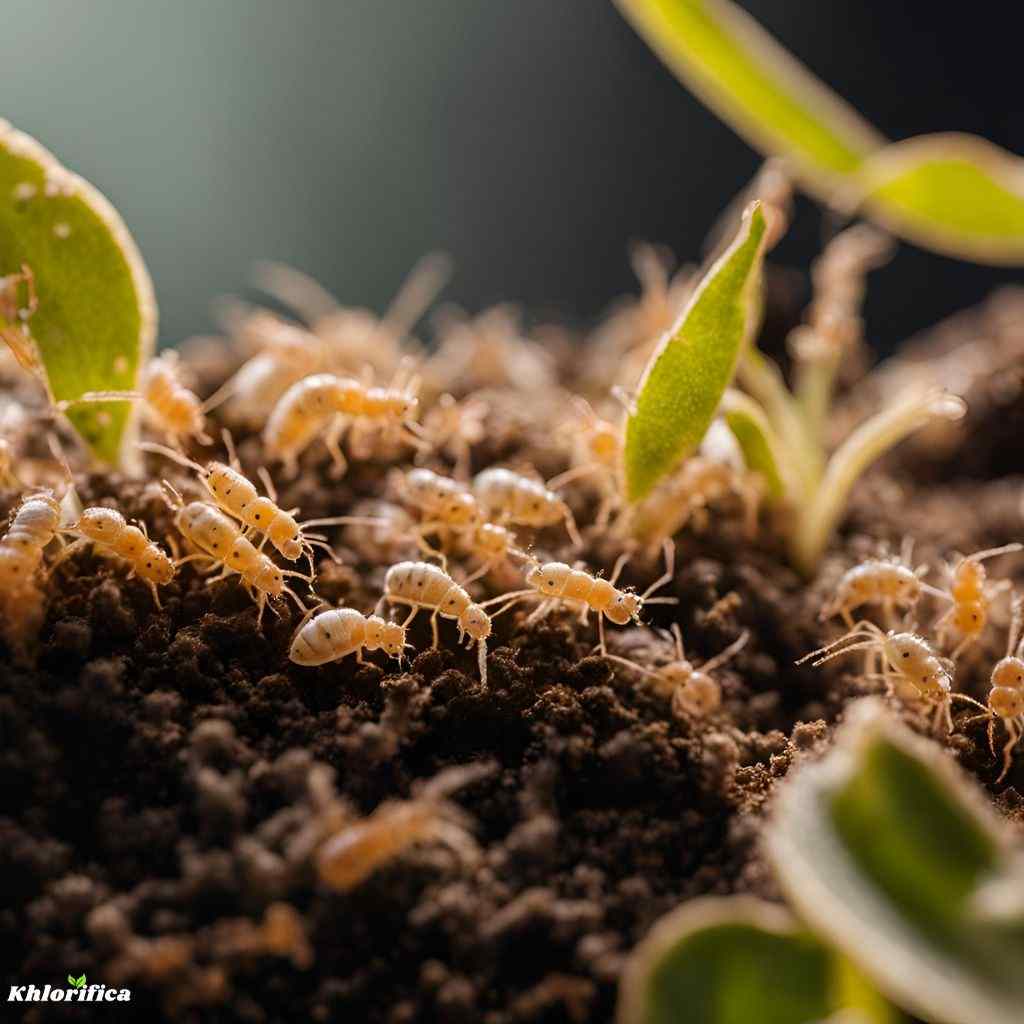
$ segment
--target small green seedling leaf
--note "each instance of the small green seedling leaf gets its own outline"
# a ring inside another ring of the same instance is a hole
[[[68,975],[67,978],[68,983],[73,987],[78,987],[78,982],[76,978],[72,975]]]
[[[0,275],[11,275],[27,265],[34,278],[39,308],[25,321],[53,400],[73,400],[90,391],[133,390],[140,365],[152,354],[157,315],[151,280],[130,234],[115,209],[94,187],[59,164],[54,156],[33,139],[0,120]],[[132,409],[123,401],[72,407],[67,415],[98,459],[117,463]],[[0,321],[0,327],[19,330],[21,325]]]
[[[78,988],[84,988],[86,985],[86,976],[83,974],[78,978],[76,983]]]
[[[735,437],[748,469],[761,474],[766,484],[769,496],[778,502],[792,492],[786,481],[784,449],[765,413],[755,401],[741,392],[729,388],[723,397],[721,408],[722,417]]]
[[[1005,826],[995,819],[981,791],[965,779],[942,749],[910,733],[875,699],[857,705],[834,750],[820,763],[802,768],[782,789],[767,836],[769,856],[791,903],[812,929],[838,947],[902,1007],[939,1024],[1017,1024],[1024,1019],[1024,923],[1018,914],[1001,919],[990,910],[992,892],[1020,890],[1019,871]],[[1016,876],[1015,886],[1000,883]]]
[[[619,7],[647,42],[686,85],[760,151],[784,157],[805,186],[827,202],[835,203],[837,191],[849,190],[851,176],[866,157],[886,141],[846,103],[786,52],[761,26],[730,0],[616,0]]]
[[[627,498],[632,502],[642,499],[679,461],[695,451],[712,420],[724,392],[731,381],[748,332],[756,287],[760,286],[766,224],[761,204],[755,201],[745,213],[739,233],[733,243],[709,269],[674,327],[668,332],[646,367],[625,431],[624,464]]]
[[[821,943],[782,908],[748,897],[708,898],[688,902],[662,919],[630,956],[620,986],[616,1024],[752,1024],[810,1024],[823,1021],[842,1009],[850,1012],[840,1019],[869,1024],[889,1024],[901,1018],[848,961]]]
[[[978,137],[952,133],[915,137],[886,147],[866,161],[861,170],[864,192],[863,201],[874,217],[892,230],[924,246],[953,256],[966,257],[982,263],[1024,264],[1024,160]]]

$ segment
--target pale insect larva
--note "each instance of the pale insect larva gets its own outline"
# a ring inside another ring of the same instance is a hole
[[[599,417],[591,405],[582,396],[572,396],[574,416],[563,425],[562,432],[570,439],[573,465],[570,469],[548,481],[548,488],[557,490],[571,482],[588,478],[594,481],[602,501],[595,517],[595,525],[602,530],[607,525],[612,513],[621,503],[619,483],[619,469],[621,457],[621,429],[610,421]]]
[[[990,584],[983,562],[989,558],[1022,551],[1024,547],[1018,543],[1012,543],[958,558],[954,565],[947,566],[948,585],[945,591],[939,592],[938,596],[950,601],[952,606],[934,623],[942,644],[951,636],[961,638],[949,657],[955,660],[982,635],[986,627],[994,598],[1012,585],[1008,580]]]
[[[489,409],[488,403],[472,396],[460,402],[447,392],[423,415],[422,436],[433,452],[445,454],[454,461],[453,473],[456,480],[469,480],[472,446],[480,442],[485,435],[484,421]],[[417,460],[425,453],[418,452]]]
[[[410,349],[409,333],[436,297],[451,274],[451,260],[443,253],[429,253],[416,264],[400,287],[387,311],[379,318],[369,310],[342,306],[313,279],[295,269],[274,263],[261,264],[257,270],[257,282],[260,287],[299,314],[324,345],[328,365],[352,372],[370,364],[376,372],[386,375],[395,372]]]
[[[731,494],[737,495],[743,504],[745,525],[748,536],[756,534],[760,489],[755,478],[727,463],[699,455],[686,460],[679,469],[660,485],[646,498],[630,509],[621,520],[621,528],[653,553],[666,539],[673,537],[693,518],[701,528],[706,524],[708,506]]]
[[[517,546],[515,536],[508,528],[492,523],[480,522],[456,533],[462,550],[481,560],[476,570],[463,581],[463,585],[468,585],[504,563],[511,563],[512,559],[524,561],[529,559],[529,555]]]
[[[180,359],[175,351],[166,351],[149,362],[141,372],[138,391],[126,390],[106,390],[86,392],[77,398],[57,403],[57,408],[63,410],[81,403],[86,403],[141,399],[146,417],[166,438],[173,447],[181,449],[183,440],[193,440],[205,445],[213,442],[205,431],[205,418],[202,404],[198,396],[180,381]]]
[[[403,440],[418,447],[423,443],[410,429],[418,404],[413,381],[402,387],[368,387],[356,380],[324,373],[306,377],[288,389],[272,411],[264,429],[263,438],[268,457],[283,462],[287,475],[297,476],[299,457],[320,434],[333,462],[333,475],[342,476],[347,468],[347,461],[339,445],[350,420],[368,420],[385,426]]]
[[[269,598],[288,595],[304,613],[308,610],[296,593],[285,584],[285,577],[295,577],[309,582],[309,577],[295,571],[282,569],[252,544],[243,534],[235,520],[212,504],[196,501],[186,503],[179,493],[167,482],[162,481],[168,503],[175,512],[175,524],[182,534],[199,551],[176,561],[176,567],[194,561],[205,561],[221,566],[221,574],[208,581],[213,582],[236,573],[258,607],[257,626],[260,622]]]
[[[1024,735],[1024,637],[1021,632],[1024,621],[1024,601],[1019,594],[1014,596],[1012,621],[1009,630],[1006,654],[994,667],[991,674],[990,687],[986,707],[966,695],[954,694],[954,698],[981,707],[984,714],[967,720],[965,724],[982,719],[988,719],[988,737],[990,748],[995,757],[995,729],[998,721],[1002,721],[1008,738],[1002,750],[1003,768],[995,783],[1001,783],[1011,768],[1013,751]]]
[[[385,580],[385,587],[380,606],[386,603],[408,605],[412,610],[402,625],[407,628],[420,609],[430,609],[433,640],[432,648],[439,647],[438,616],[457,621],[461,641],[465,636],[468,647],[476,643],[481,681],[487,685],[487,641],[492,629],[491,619],[482,606],[474,602],[464,588],[457,583],[442,569],[430,563],[407,561],[389,567]]]
[[[900,555],[867,560],[847,570],[840,579],[831,600],[825,603],[820,612],[819,620],[823,621],[840,614],[849,630],[855,624],[851,613],[865,604],[881,605],[887,627],[895,626],[894,616],[897,610],[907,613],[914,610],[923,593],[927,592],[942,597],[939,591],[923,582],[921,577],[927,572],[927,566],[912,568],[912,540],[908,537],[903,543]]]
[[[223,431],[223,439],[229,455],[229,464],[213,460],[203,466],[163,446],[147,443],[139,444],[143,450],[163,455],[196,472],[214,501],[221,509],[242,522],[251,532],[260,536],[259,551],[267,541],[287,560],[295,561],[305,554],[313,571],[312,549],[318,547],[327,551],[333,559],[334,553],[322,535],[309,533],[305,527],[323,525],[341,525],[365,522],[364,518],[343,516],[297,522],[294,511],[278,507],[276,491],[266,469],[257,470],[268,496],[261,496],[252,482],[243,474],[229,432]]]
[[[300,379],[325,368],[326,355],[323,343],[316,335],[265,310],[256,309],[229,316],[231,331],[257,350],[219,389],[203,401],[202,409],[205,414],[223,405],[222,415],[230,422],[253,428],[263,426],[268,408],[272,408],[290,386]]]
[[[51,492],[41,492],[24,497],[14,513],[8,530],[0,539],[0,617],[4,637],[19,661],[29,662],[36,635],[42,623],[46,599],[37,584],[37,577],[44,558],[44,550],[59,534],[62,516],[60,501]]]
[[[465,814],[446,799],[449,794],[494,773],[496,766],[488,762],[452,767],[440,772],[409,800],[390,801],[380,805],[367,817],[347,824],[321,845],[316,855],[316,868],[321,881],[332,889],[347,891],[360,885],[381,867],[417,842],[438,841],[445,843],[464,861],[473,861],[478,853],[469,831],[469,821]]]
[[[426,540],[427,535],[441,534],[443,548],[447,533],[467,530],[481,520],[482,514],[476,499],[467,487],[457,481],[423,468],[416,468],[398,476],[397,490],[406,503],[420,512],[423,517],[415,533],[418,546],[426,555],[439,557],[446,566],[445,555],[431,546]]]
[[[810,660],[813,666],[819,666],[837,657],[856,650],[867,650],[882,656],[882,679],[890,692],[904,700],[912,696],[935,706],[933,729],[944,723],[947,734],[953,730],[950,710],[952,679],[950,673],[952,662],[939,656],[925,639],[911,632],[884,631],[874,623],[863,619],[838,639],[806,655],[797,661],[798,666]]]
[[[486,518],[503,525],[517,525],[540,528],[563,522],[574,548],[582,547],[583,542],[571,511],[563,499],[541,482],[503,468],[490,468],[477,475],[473,482],[473,492]]]
[[[641,609],[648,604],[677,602],[673,597],[654,598],[650,595],[673,580],[675,548],[667,540],[663,547],[666,571],[641,594],[617,588],[616,583],[629,557],[628,552],[618,558],[610,578],[606,579],[563,562],[535,563],[525,577],[529,589],[508,594],[486,603],[502,600],[512,601],[539,595],[544,599],[527,620],[528,625],[539,621],[561,602],[579,606],[581,624],[587,624],[590,611],[597,612],[599,641],[597,650],[603,655],[607,653],[604,628],[604,618],[617,625],[626,625],[632,621],[638,623]]]
[[[685,656],[682,634],[678,623],[673,623],[671,629],[674,645],[674,660],[655,668],[649,668],[611,653],[605,657],[639,673],[649,680],[652,688],[662,696],[670,699],[672,712],[677,717],[691,715],[702,717],[716,710],[721,705],[721,688],[712,673],[730,660],[743,649],[749,638],[749,633],[745,630],[739,638],[719,653],[696,668]]]
[[[157,588],[172,581],[176,572],[174,562],[157,544],[149,539],[145,524],[141,522],[139,526],[129,524],[121,513],[113,509],[102,507],[91,507],[83,510],[77,521],[63,530],[77,539],[62,551],[54,565],[89,544],[94,544],[105,553],[123,559],[131,568],[130,578],[136,575],[145,581],[151,590],[156,608],[162,608]]]
[[[390,657],[401,661],[406,644],[406,631],[404,626],[386,620],[376,615],[365,615],[352,608],[325,609],[321,608],[308,611],[295,631],[288,656],[292,662],[305,666],[317,666],[339,660],[354,653],[358,664],[364,664],[363,651],[382,650]]]

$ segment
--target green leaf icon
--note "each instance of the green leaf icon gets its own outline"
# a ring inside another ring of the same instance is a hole
[[[68,974],[67,979],[68,983],[73,987],[78,987],[77,980],[72,976]]]
[[[77,987],[82,988],[86,987],[86,977],[83,973],[77,980]]]

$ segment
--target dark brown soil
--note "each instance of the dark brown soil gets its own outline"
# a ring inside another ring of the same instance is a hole
[[[1020,538],[1024,463],[1019,444],[986,444],[1008,414],[980,392],[965,440],[920,463],[929,486],[921,488],[906,457],[861,484],[842,536],[812,586],[803,585],[764,536],[752,547],[727,509],[709,533],[680,535],[674,606],[651,608],[653,624],[681,623],[690,654],[708,658],[749,628],[753,640],[722,675],[724,707],[708,721],[678,721],[628,673],[590,654],[596,637],[567,614],[526,631],[522,612],[499,619],[491,647],[489,687],[480,686],[473,654],[457,649],[452,624],[442,625],[443,650],[431,651],[425,621],[411,635],[420,652],[404,672],[345,661],[316,670],[298,668],[285,657],[294,621],[269,615],[257,631],[254,606],[231,580],[210,586],[188,572],[165,591],[165,611],[155,611],[147,589],[92,554],[70,559],[57,571],[37,669],[16,668],[0,653],[0,868],[5,890],[0,925],[5,984],[62,985],[68,973],[133,988],[129,1019],[406,1022],[597,1022],[611,1019],[621,959],[662,912],[699,893],[776,892],[756,843],[766,800],[794,762],[822,751],[847,702],[871,689],[837,664],[824,671],[793,668],[794,659],[822,641],[817,611],[832,582],[855,560],[910,533],[926,562]],[[482,858],[466,863],[441,844],[416,846],[346,895],[322,888],[294,843],[311,821],[327,774],[353,813],[366,813],[451,764],[496,760],[498,771],[452,798],[472,816]],[[302,912],[314,950],[312,966],[296,966],[286,958],[226,952],[216,940],[225,919],[259,919],[269,903],[284,900]],[[375,494],[384,469],[363,466],[337,485],[310,471],[281,497],[311,515],[336,514]],[[339,534],[333,538],[346,567],[324,566],[319,588],[326,599],[368,610],[379,594],[385,566],[365,564]],[[173,528],[156,488],[97,474],[79,482],[83,501],[116,503],[161,536]],[[493,429],[481,460],[529,458],[545,473],[563,468],[535,432]],[[950,740],[963,763],[988,784],[998,775],[980,724]],[[959,687],[983,697],[983,666],[1002,643],[995,629],[976,657],[962,665]],[[25,1020],[102,1018],[113,1011],[78,1005],[29,1007]],[[633,655],[653,643],[650,630],[611,630],[614,651]],[[1020,816],[1024,767],[1017,765],[997,797],[1010,816]],[[587,560],[609,566],[619,549],[593,542]],[[660,569],[638,560],[628,581],[642,585]],[[251,469],[259,451],[253,441],[241,447]],[[556,530],[542,540],[557,552]]]

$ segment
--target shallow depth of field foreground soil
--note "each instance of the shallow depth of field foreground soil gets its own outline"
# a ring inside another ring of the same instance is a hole
[[[592,654],[596,633],[566,611],[527,629],[528,603],[495,621],[486,689],[477,677],[475,654],[456,647],[454,623],[441,622],[442,649],[430,652],[430,629],[422,613],[409,637],[418,650],[403,670],[377,654],[309,670],[286,660],[295,611],[267,615],[257,632],[255,607],[233,579],[210,585],[189,569],[163,591],[164,612],[156,611],[145,586],[91,552],[74,556],[57,568],[37,669],[17,669],[0,650],[0,874],[6,892],[0,922],[4,984],[63,985],[68,974],[132,989],[128,1019],[408,1022],[601,1022],[610,1020],[622,958],[661,913],[700,893],[778,894],[758,850],[759,825],[774,787],[797,761],[823,751],[848,701],[877,687],[858,679],[852,657],[817,671],[792,662],[839,631],[817,621],[821,603],[843,569],[910,534],[916,559],[938,567],[952,555],[1024,539],[1020,442],[1024,413],[1024,295],[1004,293],[907,350],[933,360],[953,345],[973,344],[970,414],[958,430],[914,438],[860,484],[839,537],[810,586],[786,567],[766,518],[755,542],[744,539],[738,506],[713,508],[707,529],[679,534],[674,606],[653,606],[644,616],[656,627],[679,621],[691,656],[706,660],[749,629],[748,647],[720,673],[724,707],[707,720],[679,720],[628,671]],[[461,856],[440,842],[415,846],[349,893],[332,892],[314,880],[309,839],[335,793],[350,815],[365,814],[449,765],[494,760],[497,771],[451,797],[472,821],[479,857]],[[486,439],[474,448],[473,466],[530,464],[547,477],[567,467],[552,438],[560,402],[523,415],[517,396],[493,392]],[[345,513],[380,495],[388,466],[356,463],[341,482],[328,479],[322,449],[314,448],[280,499],[309,517]],[[343,567],[321,560],[318,592],[328,601],[370,611],[380,594],[387,563],[416,555],[414,546],[397,542],[387,562],[369,562],[348,528],[329,531]],[[156,484],[97,474],[76,480],[84,504],[115,503],[160,538],[175,531]],[[244,918],[256,925],[273,902],[290,903],[303,918],[311,949],[295,946],[292,957],[246,951]],[[956,728],[949,742],[964,766],[990,785],[999,773],[978,723]],[[580,558],[608,572],[622,544],[588,530],[595,508],[584,487],[567,491],[588,542]],[[958,688],[985,700],[985,673],[1006,642],[1001,624],[959,665]],[[665,657],[665,642],[649,629],[608,627],[610,650],[649,664]],[[1021,820],[1024,756],[993,795],[1004,814]],[[38,1005],[25,1020],[108,1018],[111,1007]],[[573,560],[562,530],[553,528],[535,538],[538,551]],[[635,558],[624,580],[640,589],[661,572],[661,563]],[[187,473],[151,457],[149,475],[187,486]],[[240,436],[240,455],[251,476],[260,461],[259,438]],[[216,386],[217,352],[206,352],[204,392]],[[522,586],[515,573],[501,586],[490,576],[481,597]],[[998,572],[1024,578],[1024,558],[1000,560]],[[904,708],[906,720],[924,732],[926,719]],[[568,359],[562,383],[574,386]]]

